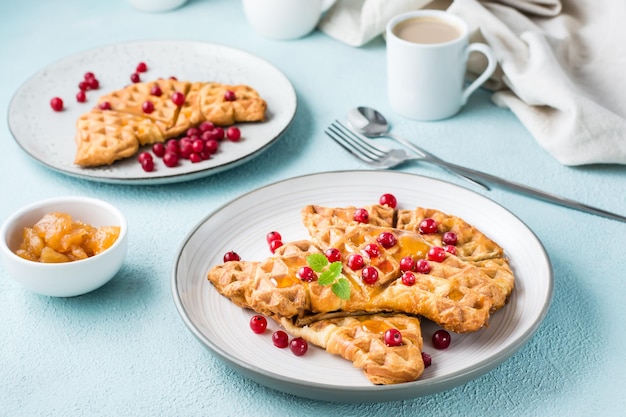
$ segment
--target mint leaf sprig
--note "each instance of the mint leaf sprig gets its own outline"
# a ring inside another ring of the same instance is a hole
[[[326,256],[321,253],[307,255],[306,259],[308,266],[314,271],[319,274],[318,283],[323,286],[330,285],[332,290],[335,295],[344,300],[348,300],[350,297],[350,292],[351,290],[349,281],[341,274],[342,270],[342,262],[337,261],[330,263]]]

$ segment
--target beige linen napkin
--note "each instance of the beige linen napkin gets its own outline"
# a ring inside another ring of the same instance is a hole
[[[619,18],[626,15],[626,2],[611,0],[495,0],[490,1],[458,0],[449,5],[448,11],[464,18],[474,33],[473,39],[485,41],[492,47],[501,67],[500,79],[494,79],[491,85],[504,87],[493,95],[494,103],[511,109],[544,149],[551,153],[557,160],[566,165],[579,165],[597,163],[613,163],[626,164],[626,82],[623,75],[626,70],[626,27]],[[402,11],[434,6],[430,1],[370,0],[339,0],[320,23],[320,30],[350,45],[360,46],[384,32],[385,22]],[[479,71],[480,61],[470,62],[470,71]]]

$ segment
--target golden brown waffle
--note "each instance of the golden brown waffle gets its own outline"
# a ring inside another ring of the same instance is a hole
[[[172,135],[168,135],[168,131],[175,125],[181,107],[176,105],[171,98],[174,93],[179,92],[186,95],[192,83],[168,79],[161,79],[153,82],[134,83],[129,85],[122,89],[114,91],[99,98],[98,103],[108,102],[112,111],[131,114],[140,117],[151,119],[157,124],[166,138],[173,137]],[[154,111],[147,113],[143,111],[142,106],[147,101],[151,101],[154,107]],[[151,94],[151,89],[156,85],[161,89],[161,96]]]
[[[280,318],[278,322],[290,333],[324,349],[329,353],[339,355],[353,363],[355,367],[360,368],[371,382],[375,384],[394,384],[415,381],[423,373],[424,365],[421,354],[422,346],[422,337],[419,319],[415,317],[399,314],[388,315],[376,314],[353,317],[346,317],[318,321],[306,326],[297,326],[288,318]],[[402,346],[389,347],[384,343],[383,334],[392,328],[399,330],[402,336]]]
[[[257,91],[250,87],[245,85],[226,85],[218,83],[206,83],[199,92],[200,108],[205,119],[210,121],[217,125],[222,125],[227,126],[239,122],[263,121],[265,119],[266,103],[259,95]],[[234,93],[234,100],[227,100],[225,96],[228,91]]]
[[[471,263],[493,279],[505,295],[504,297],[496,297],[493,308],[498,309],[505,305],[507,299],[514,287],[514,275],[502,248],[473,226],[458,217],[446,214],[437,210],[418,207],[414,210],[394,210],[387,206],[374,205],[364,207],[369,212],[369,219],[368,224],[373,225],[393,227],[419,233],[425,241],[434,246],[445,246],[443,242],[443,235],[447,232],[454,232],[457,238],[456,249],[456,256],[460,259]],[[351,207],[335,208],[310,205],[305,207],[302,211],[303,222],[312,237],[318,236],[323,229],[333,225],[353,225],[358,223],[352,220],[357,207]],[[424,234],[419,232],[419,224],[426,218],[431,218],[437,222],[437,232],[429,234]]]
[[[160,79],[152,82],[134,83],[124,88],[102,96],[98,101],[98,105],[107,102],[110,106],[110,110],[101,110],[97,107],[89,114],[81,116],[77,123],[77,151],[75,163],[81,166],[86,167],[111,164],[117,160],[132,156],[138,151],[139,147],[182,135],[186,130],[205,121],[209,121],[217,125],[231,125],[236,122],[246,122],[261,121],[265,119],[266,103],[254,89],[244,85],[230,86],[217,83],[189,82],[170,79]],[[178,106],[172,100],[172,95],[177,92],[182,93],[185,97],[184,105]],[[146,101],[150,101],[155,109],[151,112],[144,112],[142,107]],[[230,101],[225,99],[224,94],[228,91],[234,92],[234,99]],[[160,95],[151,94],[154,86],[159,86]],[[110,121],[112,126],[105,126]],[[135,134],[134,140],[131,131]]]
[[[435,246],[444,246],[443,235],[447,232],[453,232],[457,237],[456,254],[460,259],[469,262],[478,267],[499,285],[508,298],[514,287],[514,276],[504,251],[499,245],[476,228],[457,216],[450,215],[434,209],[418,207],[414,210],[397,210],[396,228],[419,232],[419,225],[426,217],[435,220],[437,227],[436,233],[426,234],[421,234],[424,239]],[[501,308],[506,303],[506,297],[502,303],[495,303],[494,308]]]
[[[309,232],[309,236],[314,236],[324,229],[331,226],[357,224],[354,219],[354,214],[358,208],[353,206],[342,208],[335,208],[316,205],[308,205],[302,209],[301,214],[303,223]],[[393,227],[394,221],[395,210],[387,206],[375,205],[361,207],[367,210],[369,219],[368,224],[378,226]]]
[[[77,148],[75,163],[82,166],[93,166],[110,164],[114,161],[132,156],[137,152],[140,144],[147,143],[151,140],[163,140],[162,134],[158,128],[151,120],[122,113],[103,111],[95,109],[90,112],[82,115],[77,122],[76,144]]]
[[[430,247],[418,234],[406,231],[363,225],[352,225],[344,228],[334,227],[326,229],[328,233],[315,241],[320,244],[320,248],[308,241],[285,245],[278,254],[256,265],[254,273],[249,272],[251,267],[244,261],[227,263],[214,267],[209,273],[208,278],[222,294],[231,297],[235,287],[237,297],[246,299],[244,304],[258,312],[271,316],[297,317],[337,311],[352,312],[393,312],[424,316],[445,328],[460,333],[478,330],[487,324],[493,306],[504,298],[501,288],[478,268],[448,253],[443,262],[431,262],[432,270],[427,274],[415,273],[416,283],[412,286],[403,285],[398,267],[399,259],[409,253],[422,252]],[[334,247],[342,251],[344,264],[343,273],[350,283],[351,289],[350,300],[343,300],[333,294],[329,286],[322,286],[316,281],[307,283],[296,277],[297,270],[306,264],[306,255],[320,251],[325,247]],[[397,237],[398,243],[395,247],[381,251],[381,255],[365,263],[378,269],[380,277],[376,285],[369,285],[362,282],[359,271],[352,271],[345,263],[350,253],[360,252],[361,248],[383,231],[391,232]]]

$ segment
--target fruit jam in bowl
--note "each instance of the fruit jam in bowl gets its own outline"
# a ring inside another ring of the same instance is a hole
[[[127,252],[127,220],[120,210],[106,202],[95,198],[71,196],[54,198],[33,203],[20,209],[7,218],[0,229],[0,254],[4,268],[13,279],[27,289],[42,295],[57,297],[72,297],[90,292],[102,286],[114,277],[123,265]]]

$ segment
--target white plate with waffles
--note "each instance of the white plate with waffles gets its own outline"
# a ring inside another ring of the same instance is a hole
[[[343,402],[374,402],[406,399],[440,392],[465,383],[490,371],[515,354],[534,334],[547,314],[552,296],[553,284],[552,270],[548,255],[534,233],[514,215],[499,205],[477,193],[443,181],[400,172],[348,171],[316,174],[293,178],[266,186],[239,197],[209,215],[188,234],[181,247],[172,275],[172,290],[176,305],[184,322],[196,338],[218,358],[248,378],[283,392],[313,399]],[[264,237],[270,231],[280,231],[284,242],[309,238],[299,213],[304,205],[315,204],[336,207],[374,205],[384,192],[396,195],[399,208],[429,207],[458,216],[476,227],[504,248],[516,276],[516,286],[507,305],[492,315],[489,327],[474,333],[452,335],[452,344],[445,350],[435,350],[430,340],[432,333],[439,328],[433,323],[423,320],[424,351],[432,355],[432,363],[415,382],[392,385],[372,385],[363,374],[348,361],[312,346],[304,356],[296,357],[289,350],[273,347],[270,334],[279,327],[270,319],[267,331],[262,336],[251,332],[248,323],[252,312],[240,308],[218,293],[206,277],[210,267],[222,263],[223,254],[233,249],[245,260],[262,260],[271,255]]]
[[[18,89],[11,101],[8,113],[9,128],[20,147],[35,160],[58,172],[88,180],[111,183],[136,184],[159,184],[192,180],[224,171],[248,161],[266,149],[287,129],[294,117],[297,105],[296,95],[292,85],[282,72],[266,61],[247,52],[217,44],[189,41],[147,41],[113,44],[82,52],[57,61],[33,76]],[[109,166],[82,168],[74,163],[76,149],[75,140],[77,119],[96,105],[98,97],[130,84],[130,76],[140,62],[146,62],[149,71],[140,74],[142,82],[173,76],[186,81],[213,81],[231,85],[244,84],[254,88],[267,103],[267,121],[259,123],[239,123],[243,140],[236,143],[224,141],[219,152],[210,159],[198,163],[182,160],[175,168],[167,168],[160,160],[156,160],[156,169],[152,172],[144,172],[135,157],[119,161]],[[75,98],[79,83],[88,71],[93,72],[100,83],[100,89],[87,91],[87,103],[78,103]],[[57,96],[64,100],[64,111],[53,112],[49,100]]]

